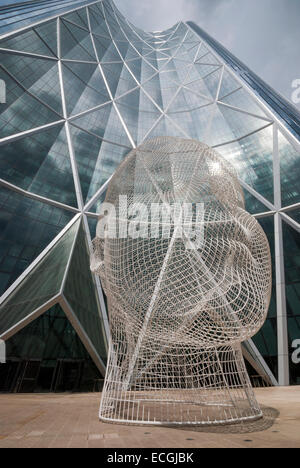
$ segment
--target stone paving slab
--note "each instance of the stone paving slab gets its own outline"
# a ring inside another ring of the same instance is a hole
[[[110,448],[234,448],[273,447],[300,448],[300,386],[298,387],[279,387],[256,389],[256,396],[263,409],[264,416],[261,420],[245,424],[204,428],[200,427],[175,428],[143,426],[129,426],[103,423],[98,420],[98,410],[101,395],[97,393],[81,394],[0,394],[0,448]]]

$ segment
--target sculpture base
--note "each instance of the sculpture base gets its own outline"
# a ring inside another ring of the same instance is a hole
[[[203,351],[192,352],[191,360],[191,349],[183,353],[183,348],[173,356],[169,348],[167,357],[160,356],[155,363],[142,369],[139,361],[130,381],[130,389],[124,387],[125,378],[119,378],[122,374],[128,377],[123,368],[116,366],[108,366],[106,379],[100,407],[100,419],[106,422],[130,424],[163,425],[211,425],[230,424],[262,418],[262,413],[256,400],[245,366],[240,345],[233,347],[225,347]],[[164,369],[168,369],[168,374],[164,373]]]

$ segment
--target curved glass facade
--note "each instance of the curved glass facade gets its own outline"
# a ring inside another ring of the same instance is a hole
[[[236,167],[245,195],[247,209],[258,218],[270,241],[273,264],[273,293],[267,322],[247,348],[257,372],[265,373],[272,383],[300,383],[300,365],[293,363],[293,343],[299,331],[299,251],[300,173],[299,112],[255,75],[223,47],[194,24],[180,22],[164,32],[147,33],[137,28],[122,16],[111,0],[30,2],[6,8],[0,28],[0,77],[6,88],[6,102],[0,105],[1,177],[0,181],[1,227],[0,287],[3,294],[0,315],[0,338],[10,341],[26,335],[27,328],[55,306],[66,316],[101,373],[105,370],[108,324],[105,301],[99,281],[90,274],[88,264],[90,241],[94,234],[97,212],[104,196],[108,181],[118,165],[130,150],[149,138],[166,135],[197,139],[215,148]],[[55,268],[58,272],[53,284],[49,279]],[[63,245],[64,256],[58,262],[57,255]],[[31,359],[35,340],[31,340]],[[53,354],[52,361],[62,358]]]

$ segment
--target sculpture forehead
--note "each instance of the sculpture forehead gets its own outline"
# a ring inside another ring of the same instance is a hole
[[[188,140],[175,137],[160,137],[146,141],[136,149],[132,150],[120,165],[111,181],[107,192],[106,201],[114,203],[119,194],[138,196],[143,194],[154,195],[158,194],[163,198],[165,193],[180,192],[182,196],[190,190],[188,201],[192,201],[193,193],[211,193],[219,200],[232,203],[237,206],[244,207],[244,201],[243,192],[239,183],[236,172],[232,165],[221,157],[215,150],[196,140]]]
[[[147,164],[146,169],[150,170],[160,165],[162,168],[171,170],[174,166],[179,165],[193,168],[195,163],[199,162],[203,164],[219,163],[219,167],[226,171],[230,172],[233,177],[236,177],[236,173],[232,165],[226,161],[214,150],[205,144],[195,140],[187,140],[175,137],[159,137],[157,138],[148,140],[143,144],[131,151],[120,165],[115,174],[115,176],[134,169],[139,164]],[[135,171],[135,176],[139,175]]]

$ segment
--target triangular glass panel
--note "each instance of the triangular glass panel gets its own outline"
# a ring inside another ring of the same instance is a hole
[[[200,58],[196,59],[196,64],[214,65],[215,65],[219,66],[220,64],[219,60],[211,53],[209,53],[204,56]]]
[[[123,94],[137,87],[138,85],[126,67],[123,63],[116,63],[112,64],[103,64],[103,70],[110,88],[111,93],[115,97],[121,96]]]
[[[105,20],[102,8],[101,9],[101,5],[95,4],[88,7],[90,14],[92,11],[92,13],[98,21],[105,21]]]
[[[131,146],[130,142],[122,124],[112,103],[110,103],[93,112],[87,114],[81,117],[74,119],[73,123],[77,126],[111,142],[118,143],[118,144]]]
[[[0,138],[2,138],[37,127],[56,121],[60,120],[60,118],[56,113],[46,106],[42,105],[41,102],[26,93],[23,88],[16,83],[4,70],[0,68],[0,79],[4,80],[6,84],[6,103],[0,105]]]
[[[141,144],[152,127],[154,126],[161,114],[161,113],[157,111],[155,112],[142,112],[139,117],[138,129],[137,136],[137,144]]]
[[[160,84],[160,75],[156,74],[153,78],[145,82],[142,86],[143,90],[147,92],[147,93],[155,102],[161,109],[163,109],[163,105],[161,89]]]
[[[91,181],[95,168],[102,142],[102,140],[71,125],[70,127],[72,139],[80,182],[82,195],[84,200],[86,200]]]
[[[151,65],[155,71],[158,71],[158,66],[157,59],[155,58],[151,58],[145,57],[145,59],[149,65]]]
[[[116,45],[117,48],[122,57],[125,57],[128,49],[129,45],[128,41],[115,41]]]
[[[221,67],[219,69],[203,78],[203,82],[207,90],[207,95],[212,97],[212,99],[216,99],[220,83],[220,82],[222,71]]]
[[[115,21],[107,21],[108,25],[111,36],[113,39],[117,38],[121,38],[123,39],[124,37],[121,31],[120,31],[120,27],[118,23]],[[121,35],[120,33],[121,32]]]
[[[178,79],[180,83],[185,83],[189,75],[191,70],[193,67],[193,65],[188,65],[183,62],[179,62],[179,61],[174,59],[173,62],[174,63],[176,68],[176,72],[178,76]],[[199,79],[199,76],[198,76],[194,79]]]
[[[161,90],[162,99],[163,103],[163,109],[167,109],[169,105],[175,96],[178,90],[179,86],[174,84],[170,83],[169,87],[163,88]]]
[[[165,70],[165,68],[168,64],[169,62],[169,58],[165,58],[167,59],[159,59],[157,62],[157,68],[159,72]]]
[[[199,44],[199,39],[195,33],[190,30],[190,32],[189,30],[185,39],[185,42],[192,42],[197,41]]]
[[[289,206],[300,202],[300,185],[299,181],[300,167],[300,151],[297,151],[294,147],[283,135],[279,130],[278,135],[278,141],[280,161],[281,195],[282,193],[282,206]]]
[[[269,211],[269,208],[260,201],[246,189],[244,189],[245,205],[245,210],[251,214],[258,214],[265,213]]]
[[[96,12],[92,6],[90,7],[89,8],[89,14],[91,26],[91,31],[95,34],[106,37],[106,38],[111,39],[106,23],[103,17],[103,16]]]
[[[64,59],[76,60],[89,61],[96,61],[92,43],[89,32],[69,23],[65,23],[62,21],[60,22],[61,34],[61,57]]]
[[[300,208],[296,208],[298,209],[290,210],[286,211],[285,214],[286,215],[290,218],[295,221],[299,224],[300,224]]]
[[[113,107],[112,103],[110,103],[93,112],[88,113],[81,117],[74,119],[74,124],[102,138],[104,137],[106,130],[108,120],[112,111]]]
[[[177,28],[176,26],[176,31],[174,35],[174,38],[176,35],[177,40],[185,36],[185,35],[189,30],[185,23],[184,23],[181,21],[178,26]]]
[[[138,60],[133,60],[126,62],[128,67],[135,77],[138,82],[140,82],[141,78],[141,70],[143,62],[143,60],[141,59],[136,59]],[[156,71],[153,68],[154,72]]]
[[[69,21],[74,24],[78,26],[87,30],[88,30],[87,17],[85,22],[82,16],[82,12],[80,16],[79,13],[80,12],[75,11],[70,13],[69,13],[61,17],[61,19]],[[82,9],[81,12],[83,11]]]
[[[0,48],[2,48],[36,54],[53,57],[55,55],[51,50],[43,41],[33,29],[20,33],[8,38],[0,40]]]
[[[20,275],[73,217],[75,213],[42,202],[22,195],[18,192],[1,187],[0,192],[1,232],[1,293],[15,281]]]
[[[161,114],[161,113],[148,97],[145,94],[139,87],[138,89],[118,99],[116,103],[131,135],[137,144],[139,144],[147,133],[155,123]],[[138,114],[138,124],[136,118]]]
[[[88,194],[86,200],[87,201],[91,199],[108,179],[109,179],[125,156],[129,153],[132,148],[111,144],[105,141],[102,141],[99,151],[92,178],[90,184]],[[92,209],[89,210],[93,211]]]
[[[67,24],[65,23],[72,36],[76,38],[81,47],[85,49],[89,54],[91,56],[92,60],[96,60],[93,44],[91,38],[90,32],[88,30],[84,30],[80,28],[75,25],[69,23]]]
[[[238,142],[218,147],[217,150],[225,159],[232,163],[235,168],[240,179],[245,182],[268,201],[273,203],[274,197],[273,193],[274,189],[273,180],[273,134],[272,127],[269,127],[243,139]]]
[[[198,47],[199,49],[200,42],[196,40],[192,41],[189,41],[186,39],[185,38],[184,45],[187,51],[193,51],[194,57],[195,59],[196,53],[197,51],[198,53]]]
[[[172,72],[176,71],[176,69],[175,65],[173,61],[173,59],[171,59],[165,64],[164,65],[161,71],[165,71],[164,72],[168,71],[172,71]]]
[[[177,94],[166,111],[169,113],[188,111],[204,106],[210,103],[209,99],[200,96],[187,89],[182,88]]]
[[[51,50],[56,57],[57,55],[57,21],[55,20],[40,25],[33,28],[36,33]]]
[[[128,44],[128,41],[123,32],[119,27],[118,31],[113,34],[113,37],[115,41],[119,43],[120,42],[125,42],[123,43],[127,42]]]
[[[146,62],[144,61],[146,60],[142,60],[141,65],[141,69],[140,80],[141,84],[148,80],[152,77],[157,73],[157,70],[156,70]]]
[[[203,57],[209,54],[209,50],[208,49],[204,44],[205,43],[202,43],[199,48],[197,55],[195,59],[195,61],[201,60]]]
[[[126,56],[122,57],[124,58],[124,60],[128,61],[132,59],[136,59],[140,58],[139,54],[136,51],[129,43],[129,46],[126,53]]]
[[[39,393],[48,392],[74,392],[83,390],[88,391],[93,391],[95,381],[104,377],[93,362],[90,355],[67,317],[60,304],[56,304],[8,339],[6,343],[7,359],[15,362],[17,371],[11,373],[12,369],[8,363],[8,368],[2,366],[5,376],[1,382],[1,391],[10,391]]]
[[[100,62],[121,62],[121,58],[119,54],[112,41],[103,37],[98,37],[94,36],[95,47],[96,47],[98,57]]]
[[[22,282],[10,295],[0,309],[0,335],[7,331],[20,322],[53,298],[60,293],[65,272],[79,225],[78,220],[70,228],[57,242],[52,248],[25,278]]]
[[[155,51],[155,52],[157,60],[159,61],[162,60],[169,60],[169,56],[163,52],[158,50]]]
[[[102,69],[106,78],[108,85],[113,96],[114,96],[118,87],[120,78],[124,65],[121,61],[117,63],[109,63],[111,64],[106,63],[102,64]]]
[[[88,22],[87,14],[87,10],[85,7],[76,11],[77,14],[80,18],[83,23],[86,27],[88,29],[89,29]]]
[[[104,1],[101,5],[104,11],[104,15],[108,24],[109,24],[110,28],[117,29],[118,29],[118,24],[111,4]]]
[[[239,139],[249,134],[259,130],[267,126],[268,122],[244,113],[239,112],[221,104],[216,104],[216,110],[211,127],[209,143],[212,146],[224,144],[233,140]]]
[[[59,79],[58,66],[56,61],[42,59],[19,55],[7,54],[0,53],[0,59],[1,63],[5,68],[27,91],[40,99],[55,111],[63,116],[61,95]]]
[[[185,133],[189,138],[196,139],[202,142],[207,143],[207,137],[210,121],[211,123],[213,112],[213,105],[209,105],[204,107],[186,112],[180,112],[176,113],[168,114],[171,118]]]
[[[60,125],[26,137],[16,140],[1,147],[1,160],[0,165],[3,179],[23,189],[54,200],[73,206],[77,206],[75,191],[66,135],[64,126]]]
[[[140,41],[138,42],[134,42],[134,45],[135,47],[139,52],[142,56],[146,56],[147,54],[152,53],[153,49],[148,45],[144,42]]]
[[[189,63],[193,63],[194,61],[197,50],[198,44],[185,44],[184,42],[183,46],[186,51],[186,56]]]
[[[247,112],[260,116],[267,118],[266,114],[245,89],[239,89],[233,93],[219,100],[219,101],[240,109]]]
[[[84,201],[86,202],[94,196],[94,195],[105,182],[122,159],[125,153],[129,152],[129,149],[120,146],[109,144],[98,138],[71,125],[71,134],[80,181],[81,189]]]
[[[173,98],[176,92],[180,86],[180,80],[176,71],[170,71],[166,72],[164,71],[159,74],[160,88],[163,99],[165,109],[169,103],[171,98]],[[156,75],[146,84],[156,84],[157,80]]]
[[[144,140],[146,141],[151,138],[153,138],[161,136],[166,136],[185,137],[184,133],[173,123],[172,119],[170,119],[165,116],[164,116],[159,119],[159,120],[156,125],[147,136],[148,137]]]
[[[216,100],[218,88],[220,76],[220,70],[208,75],[206,78],[194,81],[190,83],[183,85],[188,89],[192,91],[201,97],[203,96],[212,101]]]
[[[193,62],[195,53],[190,53],[183,44],[176,52],[174,58],[185,62],[189,64],[192,62]]]
[[[85,233],[81,224],[77,237],[63,292],[64,295],[72,309],[72,312],[87,336],[93,345],[99,356],[104,360],[106,359],[107,345],[105,335],[104,323],[102,318],[94,280],[90,268],[90,258]]]
[[[187,83],[194,81],[198,79],[203,78],[217,71],[220,67],[215,65],[205,65],[194,63],[189,69],[189,71],[186,77],[184,82]]]
[[[138,84],[134,79],[131,74],[126,67],[125,65],[122,70],[122,71],[118,85],[115,95],[115,97],[116,97],[120,96],[137,87],[138,87]]]
[[[235,91],[241,88],[241,84],[234,78],[232,74],[228,72],[225,67],[223,74],[221,86],[220,88],[219,99],[221,99]]]
[[[102,75],[97,64],[90,63],[74,62],[65,62],[65,66],[70,70],[87,85],[93,88],[98,92],[103,95],[107,96],[107,89],[103,80]]]
[[[158,49],[157,50],[164,54],[170,59],[170,58],[173,54],[173,49],[167,48],[163,48],[165,47]]]
[[[98,66],[93,64],[73,63],[66,63],[63,67],[63,77],[66,100],[67,110],[69,115],[75,115],[110,101],[110,98],[100,72]]]

